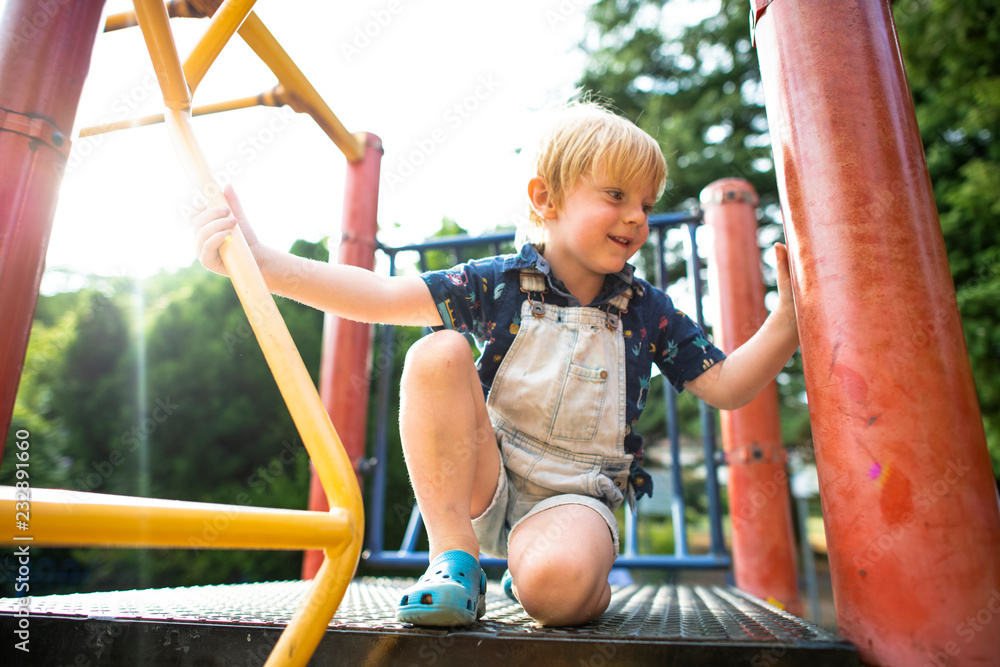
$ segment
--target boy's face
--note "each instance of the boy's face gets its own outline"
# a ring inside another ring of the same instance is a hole
[[[658,188],[652,183],[635,183],[627,184],[614,181],[603,166],[599,166],[581,178],[573,189],[565,194],[563,204],[551,212],[546,224],[546,255],[549,249],[557,250],[565,256],[575,259],[579,268],[602,276],[620,271],[645,242],[649,233],[647,218],[656,201]]]

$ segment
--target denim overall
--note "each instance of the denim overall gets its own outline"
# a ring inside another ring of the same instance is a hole
[[[613,513],[631,491],[627,483],[633,455],[624,453],[625,419],[625,349],[619,313],[627,308],[630,290],[601,307],[560,307],[544,303],[545,277],[534,269],[520,272],[520,288],[529,295],[521,306],[519,330],[496,375],[486,404],[503,460],[494,500],[484,513],[472,521],[483,553],[506,558],[509,536],[521,520],[555,506],[571,504],[585,505],[597,511],[608,524],[616,557],[619,549],[617,522]],[[572,534],[571,526],[564,533],[555,526],[554,541]]]

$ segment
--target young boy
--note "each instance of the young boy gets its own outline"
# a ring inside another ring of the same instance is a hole
[[[209,209],[195,218],[200,259],[209,270],[226,274],[217,250],[239,223],[271,291],[353,320],[438,328],[408,351],[401,386],[400,428],[407,466],[427,530],[432,561],[424,576],[402,593],[396,616],[405,623],[452,626],[472,623],[484,613],[486,580],[478,563],[479,552],[509,558],[502,585],[533,619],[545,625],[576,625],[595,619],[606,610],[612,594],[607,579],[619,550],[615,508],[649,491],[649,477],[641,470],[641,439],[630,431],[644,406],[652,362],[679,391],[686,388],[718,409],[734,409],[748,403],[782,368],[799,344],[785,247],[777,246],[779,306],[746,344],[726,358],[664,294],[636,276],[628,262],[648,237],[647,217],[665,187],[666,167],[657,142],[630,122],[594,104],[575,104],[561,111],[539,146],[535,174],[527,185],[532,221],[541,228],[543,244],[524,246],[518,254],[475,261],[448,270],[411,277],[385,277],[357,268],[308,261],[259,245],[232,191],[226,192],[233,209]],[[473,333],[483,351],[477,365],[463,333]]]

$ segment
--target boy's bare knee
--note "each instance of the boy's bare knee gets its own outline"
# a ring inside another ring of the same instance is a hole
[[[451,330],[442,330],[423,337],[414,343],[407,352],[404,367],[404,375],[422,369],[438,372],[456,363],[473,362],[470,345],[463,335]]]
[[[562,561],[544,560],[522,563],[516,574],[515,581],[518,597],[527,614],[542,624],[553,626],[582,624],[594,619],[604,611],[602,603],[607,582],[603,573],[585,563],[570,559]]]

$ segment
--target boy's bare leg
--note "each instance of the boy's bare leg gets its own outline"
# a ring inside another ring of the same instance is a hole
[[[595,619],[606,610],[610,602],[611,590],[607,580],[614,562],[613,539],[606,522],[596,511],[583,505],[563,505],[548,509],[526,519],[517,526],[510,539],[508,561],[517,597],[528,615],[543,625],[553,626],[578,625]]]
[[[461,550],[479,558],[479,542],[472,529],[471,518],[478,516],[488,507],[494,495],[499,473],[500,457],[469,343],[461,334],[446,329],[422,338],[408,352],[401,382],[400,431],[405,458],[411,481],[428,533],[431,559],[444,551]]]

